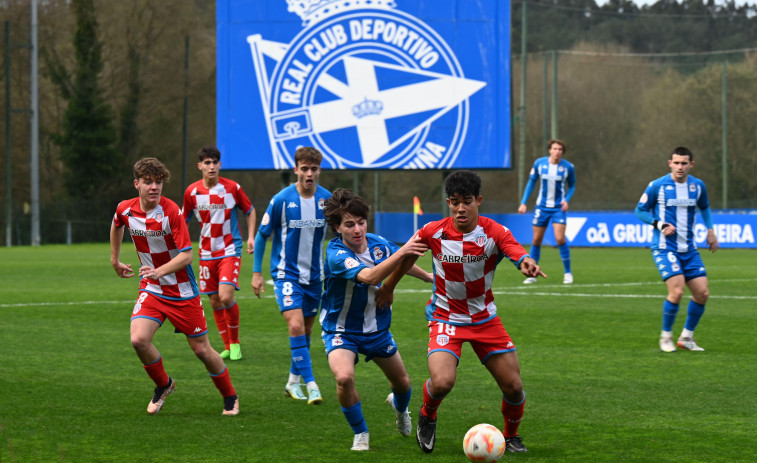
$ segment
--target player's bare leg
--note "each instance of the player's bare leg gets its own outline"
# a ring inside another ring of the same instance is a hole
[[[492,355],[487,361],[485,365],[496,381],[503,394],[502,405],[502,412],[504,420],[503,434],[506,441],[506,449],[511,452],[518,453],[526,452],[527,448],[523,444],[518,434],[518,428],[523,415],[525,400],[525,396],[520,375],[520,368],[517,354],[515,351]]]
[[[220,354],[213,349],[208,340],[207,334],[195,337],[187,337],[187,341],[195,354],[203,363],[210,374],[214,384],[224,398],[224,415],[237,415],[239,412],[239,400],[230,379],[228,370]]]
[[[383,358],[375,357],[373,360],[382,370],[390,383],[392,391],[387,397],[387,401],[390,405],[395,413],[395,423],[400,433],[406,437],[410,435],[412,431],[412,423],[408,406],[411,396],[411,388],[410,379],[399,352],[397,352],[389,358]]]

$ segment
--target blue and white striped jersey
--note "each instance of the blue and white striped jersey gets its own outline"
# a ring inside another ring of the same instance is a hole
[[[379,286],[373,286],[357,281],[357,275],[362,269],[375,267],[400,248],[378,235],[367,233],[366,237],[368,246],[365,253],[358,255],[344,244],[340,236],[329,241],[326,252],[324,291],[322,298],[320,320],[322,330],[328,333],[369,334],[389,329],[391,322],[391,308],[377,309],[375,302],[375,293]]]
[[[323,213],[324,202],[331,196],[331,192],[318,185],[314,196],[308,199],[301,198],[294,184],[283,189],[272,198],[262,219],[258,231],[263,237],[273,236],[271,254],[271,274],[274,279],[289,279],[306,285],[319,283],[323,280],[322,251],[326,228],[326,223]]]
[[[539,182],[539,191],[535,205],[539,207],[548,209],[561,208],[561,202],[564,201],[570,202],[575,190],[575,169],[572,163],[562,158],[558,164],[550,164],[548,156],[536,159],[530,172],[529,181],[525,189],[521,203],[525,205],[537,182]]]
[[[708,194],[704,182],[688,174],[686,183],[679,183],[673,180],[670,173],[649,183],[636,208],[637,214],[644,222],[651,223],[656,220],[671,224],[676,227],[676,233],[670,236],[666,236],[654,227],[651,249],[656,250],[667,250],[684,253],[697,249],[694,236],[695,215],[697,206],[700,210],[709,208]]]

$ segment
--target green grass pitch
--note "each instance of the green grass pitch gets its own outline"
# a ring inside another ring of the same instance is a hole
[[[455,388],[440,407],[436,451],[423,455],[413,437],[403,438],[395,429],[391,408],[384,402],[389,384],[375,365],[361,361],[357,368],[357,384],[371,436],[371,451],[359,454],[348,451],[353,437],[336,401],[335,386],[317,332],[310,351],[325,403],[312,407],[283,397],[283,387],[288,373],[289,351],[286,328],[267,285],[264,299],[256,300],[250,286],[252,258],[244,256],[240,290],[242,362],[227,362],[242,406],[238,417],[221,417],[222,400],[199,361],[193,356],[182,335],[175,334],[169,323],[157,333],[155,343],[178,387],[158,416],[150,416],[144,411],[154,388],[129,344],[129,317],[137,292],[138,280],[120,280],[110,266],[108,244],[3,248],[0,252],[0,462],[390,462],[463,462],[462,439],[468,428],[483,421],[502,427],[499,389],[468,346],[464,351]],[[556,249],[544,248],[542,265],[550,279],[525,287],[518,271],[504,261],[496,273],[495,296],[500,316],[518,348],[527,400],[520,432],[530,452],[504,455],[502,462],[718,462],[755,461],[754,437],[757,433],[757,351],[753,340],[757,319],[757,250],[720,250],[716,255],[701,250],[710,278],[711,297],[696,336],[707,352],[663,354],[657,348],[664,288],[646,249],[572,249],[575,285],[562,286],[562,269]],[[426,359],[427,333],[423,310],[431,286],[409,277],[401,282],[396,297],[392,330],[415,388],[410,410],[415,424],[427,373]],[[221,342],[204,297],[211,342],[217,348]],[[138,267],[132,244],[125,242],[121,260]],[[689,295],[687,291],[676,325],[676,335],[681,330]],[[428,255],[419,264],[430,270]]]

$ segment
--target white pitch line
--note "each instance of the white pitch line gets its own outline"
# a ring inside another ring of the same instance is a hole
[[[657,294],[623,294],[605,293],[601,294],[589,293],[577,293],[569,291],[559,291],[551,292],[528,290],[519,285],[517,290],[510,290],[506,287],[495,288],[493,292],[496,295],[537,296],[586,297],[623,298],[658,298],[666,296],[662,292]],[[14,308],[63,305],[65,306],[86,305],[127,304],[133,304],[136,300],[111,301],[85,301],[51,302],[18,303],[12,304],[0,304],[0,308]],[[572,289],[578,288],[609,287],[615,288],[626,286],[659,285],[660,281],[653,282],[606,283],[602,284],[574,284],[569,287]],[[709,299],[742,300],[757,300],[757,296],[717,295],[710,294]],[[401,294],[430,293],[429,289],[396,289],[394,293]],[[728,280],[714,280],[719,283],[728,282],[755,282],[755,279],[732,279]],[[556,285],[538,285],[539,289],[559,288],[565,290],[567,286],[555,284]],[[272,290],[269,294],[262,294],[261,299],[271,299],[275,297]],[[256,299],[254,295],[240,295],[236,299]],[[664,293],[664,285],[661,289]],[[533,286],[529,288],[537,288]]]

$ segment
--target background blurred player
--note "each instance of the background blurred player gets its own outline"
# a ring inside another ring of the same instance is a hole
[[[143,158],[134,165],[134,185],[139,193],[139,197],[120,202],[113,220],[110,233],[111,264],[120,278],[129,278],[135,275],[130,264],[123,264],[119,258],[125,227],[129,230],[141,264],[139,271],[140,283],[139,296],[134,306],[130,323],[131,342],[147,373],[156,385],[153,397],[146,408],[149,414],[157,414],[161,409],[167,396],[175,390],[175,381],[166,374],[160,353],[152,342],[154,335],[167,318],[179,332],[184,333],[193,352],[203,363],[224,399],[223,415],[238,415],[239,401],[223,360],[208,342],[206,321],[192,267],[192,250],[188,229],[177,204],[161,195],[163,183],[169,179],[170,173],[156,158]]]
[[[201,226],[199,248],[200,293],[208,295],[213,311],[214,319],[225,348],[221,353],[223,359],[240,360],[242,356],[239,338],[240,310],[235,298],[235,291],[239,290],[238,282],[243,244],[237,212],[238,207],[246,217],[247,227],[247,253],[252,255],[254,248],[254,238],[256,218],[254,206],[238,183],[220,176],[221,154],[217,148],[212,146],[205,146],[198,151],[198,166],[203,178],[189,185],[184,194],[182,211],[187,224],[191,220],[193,212]]]
[[[703,181],[688,174],[694,165],[693,154],[685,147],[677,147],[672,151],[668,163],[671,173],[650,182],[640,199],[635,211],[638,218],[654,227],[651,248],[655,265],[667,287],[668,294],[663,304],[662,331],[659,342],[660,349],[664,352],[675,352],[676,348],[672,341],[672,331],[685,285],[689,287],[692,297],[688,305],[686,322],[677,343],[680,348],[695,351],[704,351],[694,340],[694,331],[704,311],[709,294],[707,274],[694,240],[696,207],[699,208],[707,230],[706,243],[713,254],[720,248],[714,231],[707,190]]]
[[[534,163],[518,211],[521,215],[527,211],[526,204],[538,180],[539,192],[536,200],[533,223],[533,237],[530,255],[538,263],[540,259],[541,247],[548,222],[552,222],[555,238],[564,267],[564,284],[573,284],[573,276],[571,272],[570,250],[565,237],[566,221],[566,213],[575,190],[575,170],[573,164],[562,158],[567,150],[564,142],[555,139],[548,142],[549,156],[537,159]],[[523,284],[531,284],[536,282],[536,278],[530,277],[524,280]]]
[[[451,217],[426,224],[417,234],[421,241],[428,246],[433,256],[434,276],[434,291],[426,308],[429,330],[428,365],[430,376],[423,386],[423,405],[419,415],[416,435],[419,446],[426,453],[433,452],[436,435],[437,409],[455,384],[458,365],[464,343],[469,342],[482,363],[494,378],[502,393],[501,409],[504,420],[503,434],[506,440],[506,449],[512,452],[527,452],[517,431],[523,414],[525,400],[516,348],[498,316],[491,288],[495,270],[499,262],[506,257],[527,277],[546,276],[537,264],[515,239],[507,228],[488,218],[479,216],[481,178],[471,171],[455,171],[445,179],[445,189]]]
[[[411,396],[410,379],[390,330],[392,311],[391,305],[378,306],[375,297],[383,280],[402,264],[404,255],[422,255],[428,248],[414,237],[401,248],[378,235],[367,233],[369,205],[351,190],[338,188],[325,203],[324,216],[338,236],[329,242],[326,253],[323,304],[320,317],[323,339],[329,363],[337,384],[337,396],[342,410],[354,433],[352,450],[369,450],[369,434],[355,382],[355,368],[359,354],[365,355],[366,361],[373,360],[381,369],[390,383],[392,391],[387,398],[395,413],[396,424],[402,436],[409,436],[412,431],[411,417],[407,409]],[[432,275],[408,261],[402,270],[424,281],[432,282]]]
[[[262,219],[256,237],[252,283],[253,290],[259,298],[264,289],[264,281],[261,273],[267,238],[273,234],[270,270],[272,275],[277,303],[288,327],[291,353],[290,374],[285,388],[288,396],[301,400],[307,400],[309,404],[321,404],[322,396],[314,378],[309,350],[312,329],[320,304],[323,277],[322,254],[326,225],[323,213],[324,202],[331,196],[330,192],[317,184],[321,169],[322,154],[314,147],[299,147],[295,153],[295,165],[296,183],[282,190],[272,198]],[[300,378],[304,379],[308,395],[304,396],[301,389]]]

